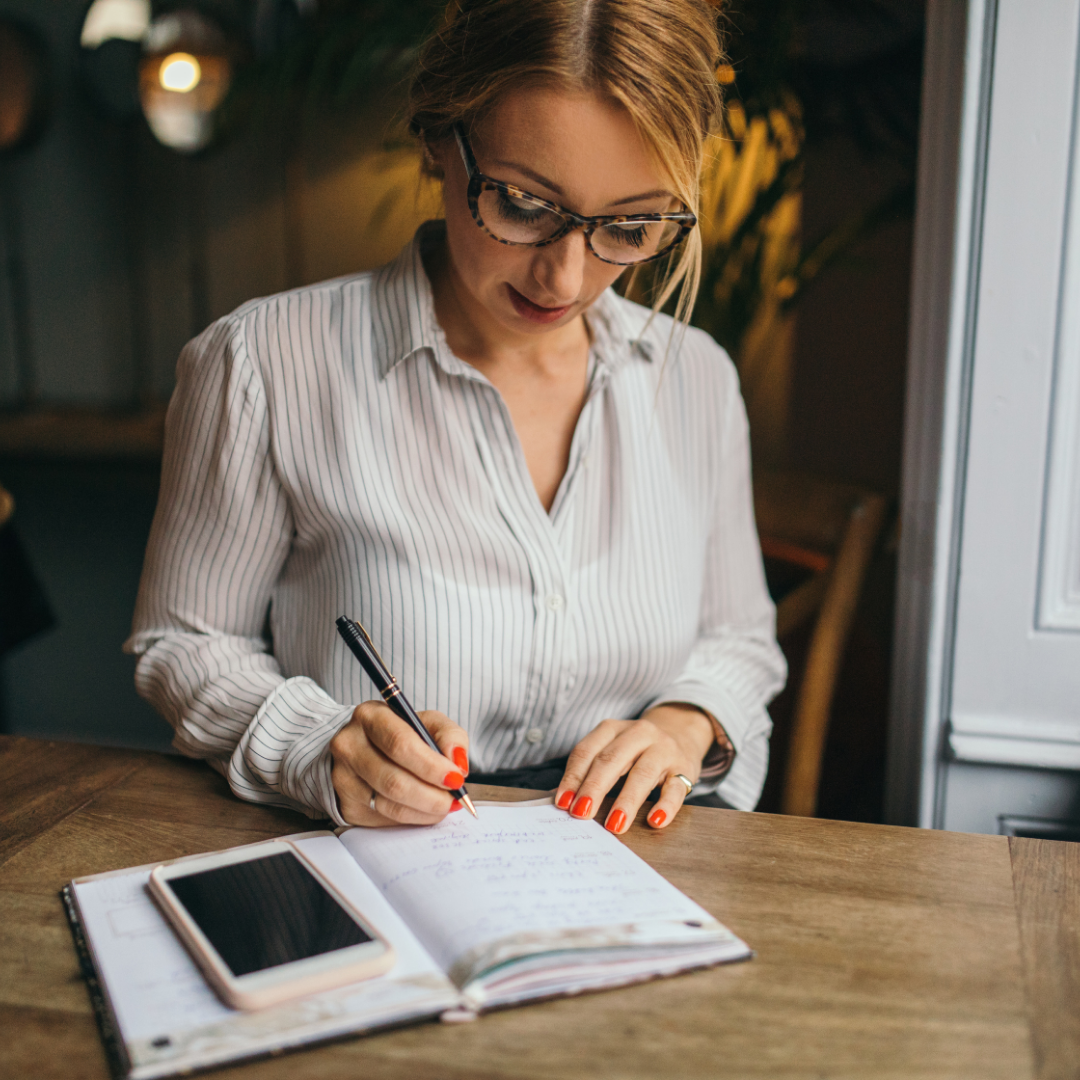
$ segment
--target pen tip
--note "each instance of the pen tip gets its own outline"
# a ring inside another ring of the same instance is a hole
[[[472,801],[468,794],[463,794],[460,800],[473,817],[478,820],[478,814]]]

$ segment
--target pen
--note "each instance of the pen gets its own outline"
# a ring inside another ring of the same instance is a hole
[[[442,752],[407,699],[376,650],[367,632],[360,623],[343,616],[335,620],[339,633],[373,682],[389,708],[408,724],[425,743],[438,754]],[[478,815],[474,805],[464,786],[450,793],[465,806],[475,819]]]

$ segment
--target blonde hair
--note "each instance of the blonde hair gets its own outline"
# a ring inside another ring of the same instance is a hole
[[[622,104],[675,195],[698,214],[703,146],[719,117],[721,101],[715,72],[722,59],[716,5],[705,0],[451,0],[442,23],[422,48],[409,99],[410,130],[427,146],[451,136],[455,122],[468,127],[496,105],[503,94],[531,82],[598,94]],[[688,321],[701,277],[702,252],[699,231],[695,228],[669,258],[654,293],[653,310],[659,310],[682,284],[675,310],[677,320]],[[424,153],[430,175],[438,175],[428,154]]]

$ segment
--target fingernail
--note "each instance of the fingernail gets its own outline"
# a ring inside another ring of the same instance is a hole
[[[569,808],[574,798],[574,791],[566,790],[559,793],[555,804],[558,809],[565,810]]]
[[[572,817],[583,818],[587,816],[591,809],[592,805],[592,799],[588,797],[579,797],[571,810]]]
[[[667,819],[667,815],[666,812],[660,809],[656,809],[648,818],[649,823],[654,827],[661,827]]]
[[[458,789],[464,784],[464,776],[459,772],[455,771],[451,771],[444,777],[443,786],[452,789]]]
[[[454,747],[452,751],[452,759],[457,767],[463,774],[467,774],[469,770],[468,759],[467,753],[463,747]]]
[[[462,802],[458,799],[454,799],[448,812],[451,813],[461,810],[463,806]]]
[[[625,824],[626,820],[626,814],[620,809],[615,809],[609,815],[604,828],[613,833],[619,833]]]

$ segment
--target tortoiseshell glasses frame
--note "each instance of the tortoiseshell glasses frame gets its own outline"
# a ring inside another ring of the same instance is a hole
[[[475,223],[491,238],[504,245],[542,247],[556,242],[575,229],[582,228],[590,251],[596,258],[613,265],[639,265],[663,257],[679,244],[697,223],[696,215],[688,210],[670,212],[596,216],[588,217],[577,214],[557,204],[539,197],[519,187],[488,176],[480,171],[462,125],[458,122],[453,128],[468,178],[467,201]],[[481,193],[492,190],[507,199],[527,202],[560,218],[562,222],[551,235],[536,241],[509,240],[497,234],[483,219],[479,206]],[[678,227],[675,234],[661,249],[640,258],[629,257],[624,261],[606,257],[597,252],[593,243],[593,234],[599,229],[613,225],[653,224],[659,222],[668,222]]]

